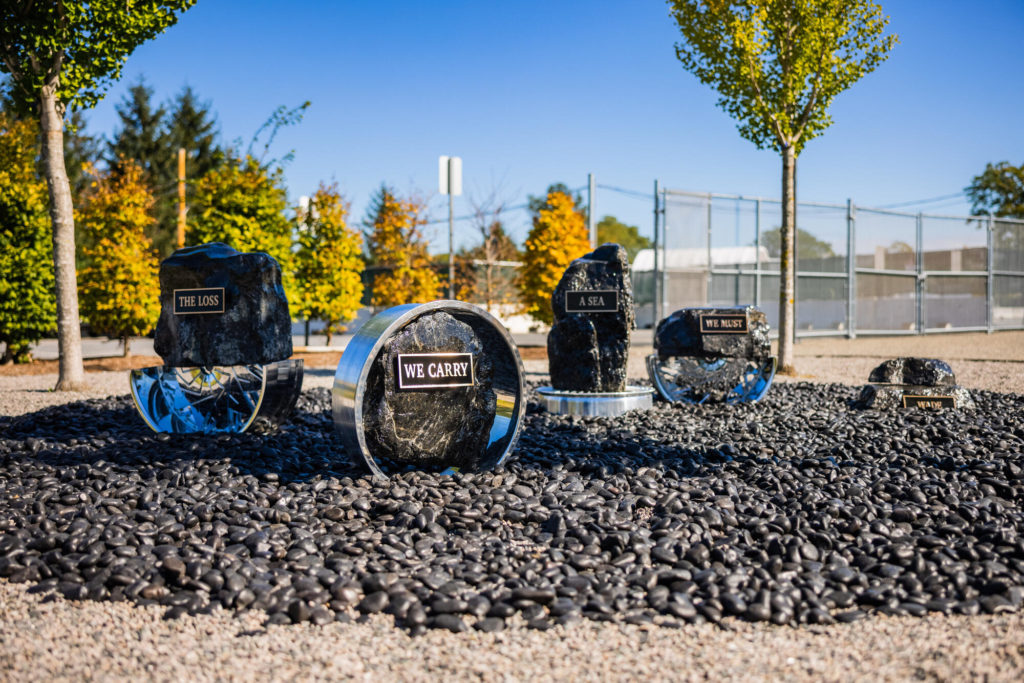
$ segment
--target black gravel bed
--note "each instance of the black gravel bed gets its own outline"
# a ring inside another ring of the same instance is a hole
[[[519,448],[502,469],[450,476],[410,471],[379,482],[349,462],[331,423],[329,391],[305,391],[294,417],[279,433],[207,437],[152,434],[125,397],[77,402],[14,418],[0,416],[0,577],[33,584],[30,591],[67,597],[164,605],[168,618],[217,609],[266,611],[268,623],[349,621],[382,611],[415,635],[429,628],[497,630],[521,623],[540,630],[585,619],[677,626],[727,617],[794,625],[853,621],[875,613],[922,616],[930,612],[976,614],[1019,610],[1024,596],[1024,396],[975,391],[977,410],[880,412],[855,408],[856,387],[804,383],[776,385],[762,403],[732,407],[661,404],[613,419],[552,416],[531,402]]]

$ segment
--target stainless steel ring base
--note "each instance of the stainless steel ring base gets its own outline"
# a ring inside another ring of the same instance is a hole
[[[349,342],[337,367],[332,393],[332,408],[334,424],[350,457],[362,460],[374,475],[385,478],[391,473],[415,468],[410,463],[392,462],[369,449],[364,421],[364,407],[368,377],[379,354],[387,341],[395,334],[422,315],[441,311],[470,326],[496,360],[492,386],[496,396],[496,412],[484,453],[480,454],[476,466],[480,470],[492,469],[504,462],[514,448],[519,437],[525,412],[526,403],[523,366],[516,345],[502,323],[478,306],[455,300],[439,300],[424,304],[407,304],[393,307],[375,315],[360,328]]]
[[[303,377],[303,360],[290,359],[264,365],[218,366],[209,368],[156,366],[129,371],[129,382],[136,409],[148,426],[157,432],[188,434],[240,433],[249,430],[272,429],[284,422],[293,410],[301,390]]]
[[[560,391],[550,387],[541,387],[536,390],[543,397],[547,411],[557,414],[615,417],[631,410],[651,408],[653,404],[653,389],[629,384],[623,392],[582,392]]]

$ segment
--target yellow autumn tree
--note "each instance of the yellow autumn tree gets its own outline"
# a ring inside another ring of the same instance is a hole
[[[122,340],[124,356],[130,355],[130,337],[145,335],[153,329],[160,314],[160,294],[156,251],[145,232],[155,221],[153,213],[154,197],[144,179],[141,167],[134,160],[120,160],[118,173],[97,173],[85,196],[83,206],[75,212],[75,224],[88,235],[87,246],[83,251],[85,266],[78,278],[82,315],[94,332]]]
[[[0,342],[4,347],[0,362],[28,362],[30,345],[55,331],[56,315],[50,222],[47,213],[47,186],[36,174],[38,126],[30,120],[18,121],[4,111],[0,111]]]
[[[441,285],[440,279],[431,265],[426,243],[418,227],[426,222],[421,218],[422,205],[415,201],[398,199],[390,188],[382,186],[375,197],[365,224],[369,231],[368,244],[372,264],[383,270],[373,279],[371,303],[375,308],[380,309],[407,303],[425,303],[436,299]]]
[[[294,257],[296,298],[292,308],[292,313],[308,320],[323,320],[326,324],[325,331],[329,346],[333,332],[345,330],[340,324],[354,319],[358,313],[363,293],[361,274],[364,268],[361,233],[347,227],[348,205],[338,191],[336,184],[328,186],[321,183],[308,205],[297,212],[296,218],[299,248]]]
[[[535,319],[548,324],[553,323],[553,312],[551,306],[551,297],[566,268],[575,259],[584,255],[590,250],[589,237],[583,214],[576,208],[574,198],[562,191],[552,191],[547,194],[546,200],[533,219],[533,225],[524,244],[523,264],[518,284],[525,310]]]

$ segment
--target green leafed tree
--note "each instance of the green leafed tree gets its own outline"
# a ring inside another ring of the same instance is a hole
[[[59,367],[58,390],[72,390],[84,386],[75,265],[75,236],[72,195],[65,163],[63,133],[65,112],[70,108],[86,109],[98,102],[112,81],[118,79],[125,60],[137,46],[159,34],[176,22],[179,14],[194,4],[195,0],[152,0],[127,3],[123,0],[65,0],[61,2],[44,2],[37,0],[7,0],[0,4],[0,71],[10,75],[13,100],[22,110],[35,112],[40,122],[41,157],[49,194],[58,317]]]
[[[796,232],[798,257],[802,259],[821,259],[834,257],[835,253],[831,244],[819,239],[808,231],[798,228]],[[780,258],[782,251],[782,229],[777,227],[762,233],[761,238],[761,245],[765,247],[772,258]]]
[[[292,224],[285,215],[287,201],[281,169],[271,170],[260,165],[251,156],[244,159],[229,159],[196,181],[186,235],[186,244],[195,245],[211,242],[223,242],[241,252],[262,251],[276,259],[281,267],[284,287],[290,301],[294,299],[292,273]]]
[[[53,272],[50,263],[52,247],[48,216],[46,184],[37,177],[35,168],[38,131],[35,122],[28,120],[17,121],[8,112],[0,112],[0,343],[4,344],[2,363],[28,361],[29,346],[54,330],[56,319]]]
[[[298,209],[296,217],[299,248],[295,255],[295,283],[296,297],[291,308],[292,314],[308,320],[324,320],[328,346],[334,332],[345,331],[340,325],[355,318],[360,307],[363,291],[361,276],[364,266],[362,255],[362,234],[347,226],[348,205],[339,193],[336,185],[326,186],[322,183],[307,205]]]
[[[805,144],[828,128],[832,121],[828,112],[834,98],[884,61],[898,38],[886,32],[888,19],[877,4],[868,0],[669,0],[670,11],[684,39],[675,48],[682,65],[703,83],[719,91],[718,104],[737,121],[740,134],[760,148],[777,150],[782,159],[782,214],[781,219],[779,360],[781,372],[793,372],[795,329],[795,254],[796,160]]]
[[[623,223],[613,216],[604,216],[597,224],[597,240],[599,244],[611,242],[619,244],[626,249],[630,263],[634,258],[641,249],[651,248],[652,244],[651,240],[639,234],[639,229],[635,226],[631,226]]]
[[[972,179],[971,183],[965,190],[972,204],[972,215],[992,215],[997,217],[1024,218],[1024,164],[1015,167],[1008,162],[1004,161],[994,164],[988,163],[983,172]]]
[[[98,174],[76,213],[76,221],[82,232],[89,236],[89,246],[82,251],[86,265],[78,276],[83,315],[94,332],[121,340],[124,356],[130,355],[130,338],[147,334],[154,328],[160,313],[160,293],[157,255],[146,232],[154,221],[153,213],[154,199],[142,168],[133,160],[121,160],[117,169]]]

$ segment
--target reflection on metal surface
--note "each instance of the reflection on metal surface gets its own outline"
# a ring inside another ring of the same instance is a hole
[[[424,304],[408,304],[392,307],[375,315],[360,328],[349,342],[337,368],[332,394],[332,409],[335,426],[350,457],[362,459],[374,475],[387,478],[387,473],[412,468],[409,463],[390,461],[371,451],[368,445],[364,420],[364,405],[368,377],[375,360],[389,339],[420,316],[440,310],[471,327],[492,357],[493,367],[492,388],[496,396],[496,412],[489,434],[487,447],[476,463],[477,469],[491,469],[502,464],[514,448],[519,437],[526,405],[522,363],[516,346],[506,328],[485,310],[475,305],[453,300],[440,300]]]
[[[648,371],[653,384],[664,399],[671,402],[679,401],[692,403],[719,402],[730,404],[758,401],[764,396],[773,381],[776,365],[775,357],[760,361],[737,358],[703,359],[692,357],[676,357],[660,358],[655,353],[647,357]]]
[[[555,390],[551,387],[539,387],[537,390],[544,400],[546,409],[551,413],[587,416],[615,417],[631,410],[651,408],[653,404],[653,389],[628,384],[624,392],[576,392]]]
[[[266,365],[220,366],[209,368],[180,368],[161,366],[132,370],[129,377],[132,394],[136,407],[143,419],[154,431],[173,433],[240,433],[252,428],[273,428],[285,420],[294,408],[302,386],[303,360],[286,360]]]

